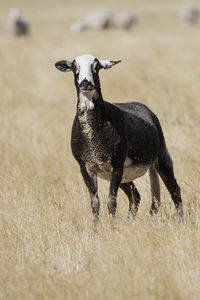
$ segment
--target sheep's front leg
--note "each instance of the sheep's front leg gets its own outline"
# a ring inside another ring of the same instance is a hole
[[[98,220],[100,205],[100,201],[98,196],[97,185],[97,174],[86,168],[87,167],[83,164],[80,164],[80,167],[83,178],[89,191],[91,202],[91,204],[92,212],[95,218],[95,220]]]
[[[109,196],[108,203],[107,203],[109,214],[112,214],[112,216],[115,216],[117,205],[117,193],[122,177],[123,171],[123,167],[119,166],[113,166],[112,170],[111,171],[110,187],[110,191]]]

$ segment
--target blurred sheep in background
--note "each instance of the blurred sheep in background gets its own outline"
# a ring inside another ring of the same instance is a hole
[[[185,24],[193,25],[197,23],[199,19],[199,8],[197,6],[187,3],[189,4],[184,4],[181,9],[179,14],[180,16],[181,21]]]
[[[29,25],[27,21],[21,16],[21,14],[20,10],[16,8],[12,8],[9,12],[8,24],[7,25],[7,30],[10,34],[14,36],[18,36],[27,35],[29,32]]]
[[[76,22],[71,25],[70,30],[73,33],[79,33],[80,31],[87,30],[101,30],[110,27],[111,23],[111,17],[110,12],[106,9],[101,9],[87,16],[81,20]]]
[[[132,13],[127,11],[123,11],[116,15],[113,19],[113,26],[117,28],[128,29],[129,29],[137,22],[136,18]]]
[[[101,9],[90,15],[85,18],[85,24],[88,29],[99,30],[108,28],[110,25],[111,17],[110,12],[106,9]]]
[[[97,11],[96,11],[82,19],[73,23],[70,27],[70,32],[76,34],[82,32],[80,31],[89,30],[103,30],[112,27],[127,29],[131,28],[136,22],[136,18],[135,17],[132,13],[125,11],[120,13],[114,17],[112,17],[111,13],[106,9],[101,9]]]

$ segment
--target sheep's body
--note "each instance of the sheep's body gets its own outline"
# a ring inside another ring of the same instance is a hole
[[[92,13],[81,20],[74,22],[70,27],[70,31],[75,34],[85,30],[91,30],[96,31],[108,28],[111,24],[111,16],[108,10],[106,9],[101,9]]]
[[[155,124],[155,117],[151,111],[145,106],[139,103],[134,102],[130,103],[121,103],[111,104],[104,101],[104,115],[100,117],[103,119],[103,124],[98,120],[96,120],[95,111],[91,110],[87,110],[75,119],[74,126],[72,133],[72,149],[73,153],[77,160],[81,159],[81,160],[85,161],[87,167],[91,170],[97,173],[98,176],[108,180],[110,179],[111,163],[113,156],[118,150],[120,143],[123,143],[123,148],[126,149],[123,173],[121,182],[129,182],[143,175],[148,169],[152,163],[154,163],[158,154],[161,141],[163,141],[163,135],[160,127],[158,128],[159,124]],[[81,141],[82,145],[77,146],[77,140]],[[74,137],[75,139],[75,145],[73,142]],[[124,137],[122,142],[122,136]]]
[[[118,28],[129,29],[134,25],[137,21],[136,17],[130,12],[128,11],[122,11],[113,18],[113,26]]]
[[[83,22],[84,22],[86,28],[94,30],[99,30],[104,29],[110,26],[110,22],[111,18],[109,11],[106,9],[101,9],[91,14],[86,17],[85,18]]]
[[[136,102],[112,104],[103,100],[101,93],[98,71],[101,68],[108,68],[119,62],[110,61],[101,61],[91,56],[84,55],[77,58],[71,63],[66,61],[57,62],[56,67],[62,71],[74,70],[75,82],[78,97],[77,110],[72,129],[71,142],[72,152],[75,158],[78,162],[84,179],[90,193],[92,210],[95,216],[98,218],[100,203],[97,191],[97,176],[110,180],[110,190],[108,204],[109,213],[115,215],[117,191],[119,187],[125,192],[129,200],[129,210],[133,215],[137,211],[140,199],[140,196],[132,181],[133,180],[143,175],[149,170],[151,183],[152,201],[151,213],[156,213],[160,202],[160,192],[158,174],[160,175],[169,191],[180,216],[183,215],[180,189],[174,176],[172,160],[168,152],[162,130],[159,122],[157,118],[149,108],[142,104]]]

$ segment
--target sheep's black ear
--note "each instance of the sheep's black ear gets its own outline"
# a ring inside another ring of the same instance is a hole
[[[67,72],[72,70],[72,62],[66,61],[67,60],[62,60],[60,61],[55,63],[55,67],[59,70],[63,72]]]
[[[116,61],[104,60],[99,60],[101,68],[107,69],[112,67],[114,65],[119,63],[120,62],[122,61],[120,60]]]

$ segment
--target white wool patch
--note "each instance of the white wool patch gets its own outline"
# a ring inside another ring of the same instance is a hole
[[[75,58],[75,61],[79,67],[79,77],[78,81],[79,85],[82,81],[82,80],[86,79],[93,84],[94,84],[92,69],[92,65],[94,62],[96,58],[94,56],[90,55],[82,55]]]
[[[87,96],[89,97],[87,97],[81,93],[80,94],[80,105],[81,111],[85,111],[87,109],[93,110],[94,108],[94,104],[92,98],[94,94],[94,90],[92,93]]]

